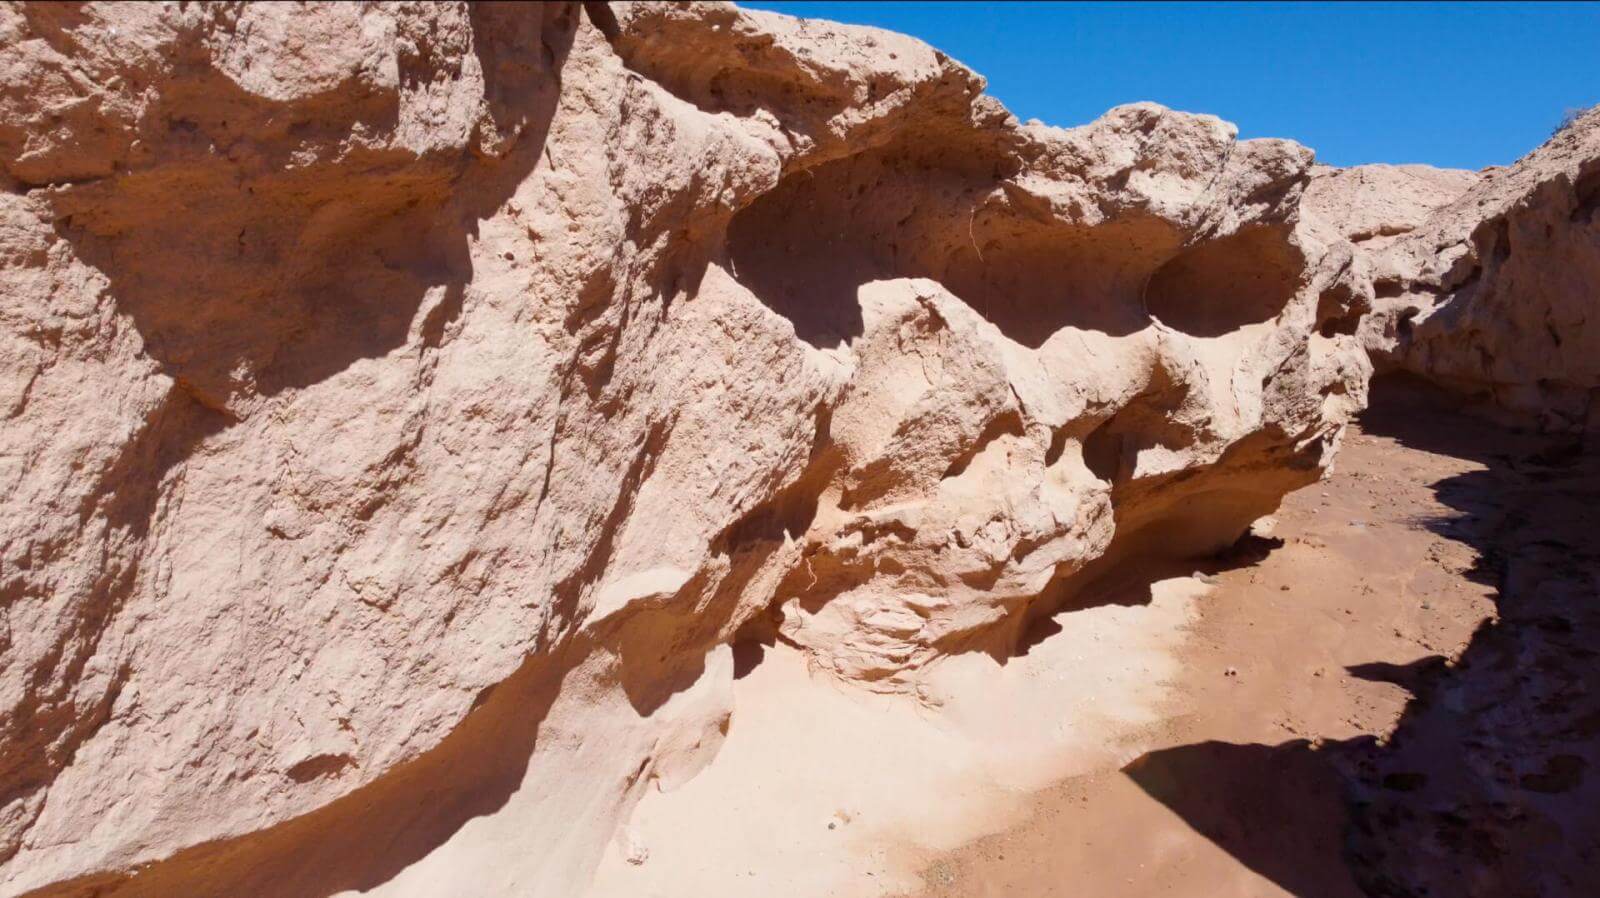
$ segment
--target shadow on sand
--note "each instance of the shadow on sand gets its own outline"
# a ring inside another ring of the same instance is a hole
[[[1315,746],[1302,740],[1273,745],[1208,742],[1148,753],[1125,768],[1127,775],[1196,830],[1247,866],[1295,895],[1323,898],[1361,893],[1376,896],[1582,896],[1600,889],[1600,584],[1600,455],[1573,440],[1511,431],[1451,412],[1410,383],[1380,383],[1362,428],[1410,448],[1477,461],[1484,469],[1438,481],[1431,488],[1453,514],[1415,522],[1442,537],[1471,545],[1481,559],[1468,576],[1496,587],[1498,618],[1482,625],[1455,664],[1437,655],[1408,665],[1370,664],[1349,668],[1354,676],[1398,684],[1413,694],[1397,726],[1386,740],[1367,737]]]

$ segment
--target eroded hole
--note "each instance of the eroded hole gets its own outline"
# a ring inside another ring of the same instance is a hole
[[[921,277],[938,281],[1012,340],[1035,348],[1066,327],[1116,334],[1131,333],[1149,324],[1138,297],[1150,271],[1178,250],[1181,241],[1173,225],[1158,218],[1133,216],[1091,228],[1062,224],[1034,206],[1039,202],[999,179],[1003,159],[986,168],[924,148],[913,154],[899,145],[796,173],[734,217],[729,227],[728,248],[733,275],[769,307],[792,323],[799,338],[815,346],[836,346],[862,334],[863,323],[856,293],[862,284],[879,279]]]
[[[1114,418],[1099,426],[1086,437],[1083,444],[1083,454],[1085,465],[1097,479],[1108,482],[1116,482],[1122,466],[1124,443],[1123,435],[1114,429]]]
[[[1394,298],[1400,296],[1404,291],[1404,282],[1397,278],[1378,278],[1373,281],[1374,296],[1378,298]]]
[[[1397,320],[1397,335],[1402,344],[1408,344],[1414,336],[1414,322],[1419,312],[1415,309],[1408,309],[1400,314]]]
[[[1340,335],[1353,335],[1357,332],[1362,316],[1359,310],[1327,319],[1320,324],[1317,332],[1324,338],[1331,339]]]
[[[1593,170],[1580,177],[1574,188],[1575,205],[1569,216],[1569,221],[1573,223],[1594,223],[1596,211],[1600,211],[1600,166],[1596,166]]]
[[[1299,251],[1289,243],[1287,230],[1275,227],[1253,227],[1217,241],[1200,244],[1166,263],[1152,276],[1145,292],[1146,309],[1168,327],[1196,336],[1217,337],[1251,324],[1270,321],[1281,313],[1300,285],[1302,262]]]
[[[1159,447],[1170,450],[1180,450],[1193,445],[1196,435],[1194,430],[1180,420],[1178,413],[1188,399],[1188,386],[1172,378],[1164,369],[1156,368],[1142,392],[1114,415],[1100,424],[1084,438],[1082,445],[1084,464],[1094,476],[1113,485],[1115,491],[1132,480],[1138,452]]]

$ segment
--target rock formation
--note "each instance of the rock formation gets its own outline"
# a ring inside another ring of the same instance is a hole
[[[1361,247],[1363,278],[1371,280],[1376,307],[1360,332],[1379,370],[1406,370],[1519,417],[1534,417],[1546,429],[1600,429],[1600,321],[1593,320],[1600,280],[1600,108],[1576,118],[1542,146],[1511,166],[1475,174],[1416,167],[1362,166],[1318,177],[1307,192],[1306,211]]]
[[[1010,651],[1023,625],[1129,560],[1215,551],[1326,469],[1371,372],[1357,331],[1390,362],[1450,377],[1517,383],[1546,334],[1492,347],[1494,367],[1459,369],[1455,347],[1480,338],[1447,323],[1499,312],[1545,257],[1594,236],[1593,116],[1522,165],[1477,182],[1458,174],[1324,172],[1292,141],[1245,140],[1221,120],[1136,103],[1077,129],[1018,123],[958,62],[902,35],[705,4],[622,7],[610,40],[574,4],[152,5],[0,5],[0,392],[5,489],[0,528],[0,894],[233,895],[420,894],[483,894],[576,894],[641,789],[690,777],[727,731],[732,642],[783,638],[846,682],[914,694],[920,671],[949,653]],[[512,861],[481,834],[482,817],[533,800]],[[1561,390],[1588,382],[1595,356],[1564,319]],[[1362,218],[1338,203],[1350,182],[1396,206]],[[1395,200],[1390,178],[1417,184]]]
[[[1341,168],[1319,165],[1313,167],[1311,182],[1303,194],[1302,213],[1368,252],[1394,244],[1395,239],[1417,229],[1442,207],[1447,206],[1479,182],[1482,176],[1476,172],[1416,165],[1389,165],[1380,163]]]

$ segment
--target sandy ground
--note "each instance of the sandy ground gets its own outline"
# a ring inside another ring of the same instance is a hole
[[[1071,627],[1002,662],[979,652],[948,658],[929,671],[918,696],[877,694],[808,670],[801,653],[780,643],[770,647],[744,646],[737,655],[733,713],[727,736],[711,763],[685,783],[647,794],[604,859],[591,894],[618,898],[696,896],[875,896],[919,889],[922,869],[935,857],[1026,818],[1031,796],[1064,778],[1119,767],[1144,750],[1139,736],[1165,719],[1171,681],[1180,674],[1176,651],[1210,586],[1184,575],[1146,586],[1140,603],[1106,604],[1072,613]]]
[[[671,791],[648,794],[604,859],[592,896],[1275,896],[1572,896],[1600,894],[1600,738],[1600,654],[1600,455],[1573,442],[1518,433],[1458,414],[1406,384],[1383,384],[1330,479],[1290,497],[1278,514],[1224,558],[1145,575],[1045,621],[1016,657],[956,656],[933,667],[919,696],[877,696],[810,673],[793,649],[744,646],[736,654],[735,709],[726,741],[708,768]]]
[[[1117,771],[1068,779],[1036,796],[1028,819],[929,863],[920,894],[930,896],[1350,896],[1579,896],[1600,894],[1600,654],[1600,454],[1573,441],[1523,435],[1453,413],[1411,385],[1387,382],[1376,389],[1372,409],[1349,439],[1332,478],[1288,499],[1270,541],[1255,541],[1256,560],[1222,571],[1186,647],[1164,743]]]

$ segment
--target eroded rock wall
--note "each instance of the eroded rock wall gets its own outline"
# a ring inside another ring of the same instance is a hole
[[[1575,119],[1544,144],[1511,166],[1470,174],[1410,167],[1362,166],[1314,181],[1307,200],[1308,217],[1334,223],[1361,249],[1363,276],[1372,281],[1376,310],[1362,326],[1362,339],[1380,370],[1400,370],[1423,376],[1493,409],[1553,430],[1600,429],[1600,289],[1600,112],[1599,108]]]
[[[0,396],[5,487],[0,525],[0,894],[438,894],[434,860],[450,853],[455,887],[474,894],[574,894],[641,788],[691,775],[728,728],[731,641],[783,637],[824,669],[874,689],[915,692],[919,669],[954,651],[1009,652],[1029,616],[1060,607],[1090,578],[1142,554],[1189,555],[1221,547],[1327,466],[1370,372],[1355,332],[1373,299],[1353,237],[1300,218],[1313,157],[1290,141],[1242,140],[1222,121],[1137,103],[1073,130],[1016,122],[962,65],[907,37],[708,4],[623,7],[614,44],[572,4],[88,5],[0,6]],[[537,796],[514,863],[484,846],[473,827],[520,797]]]

